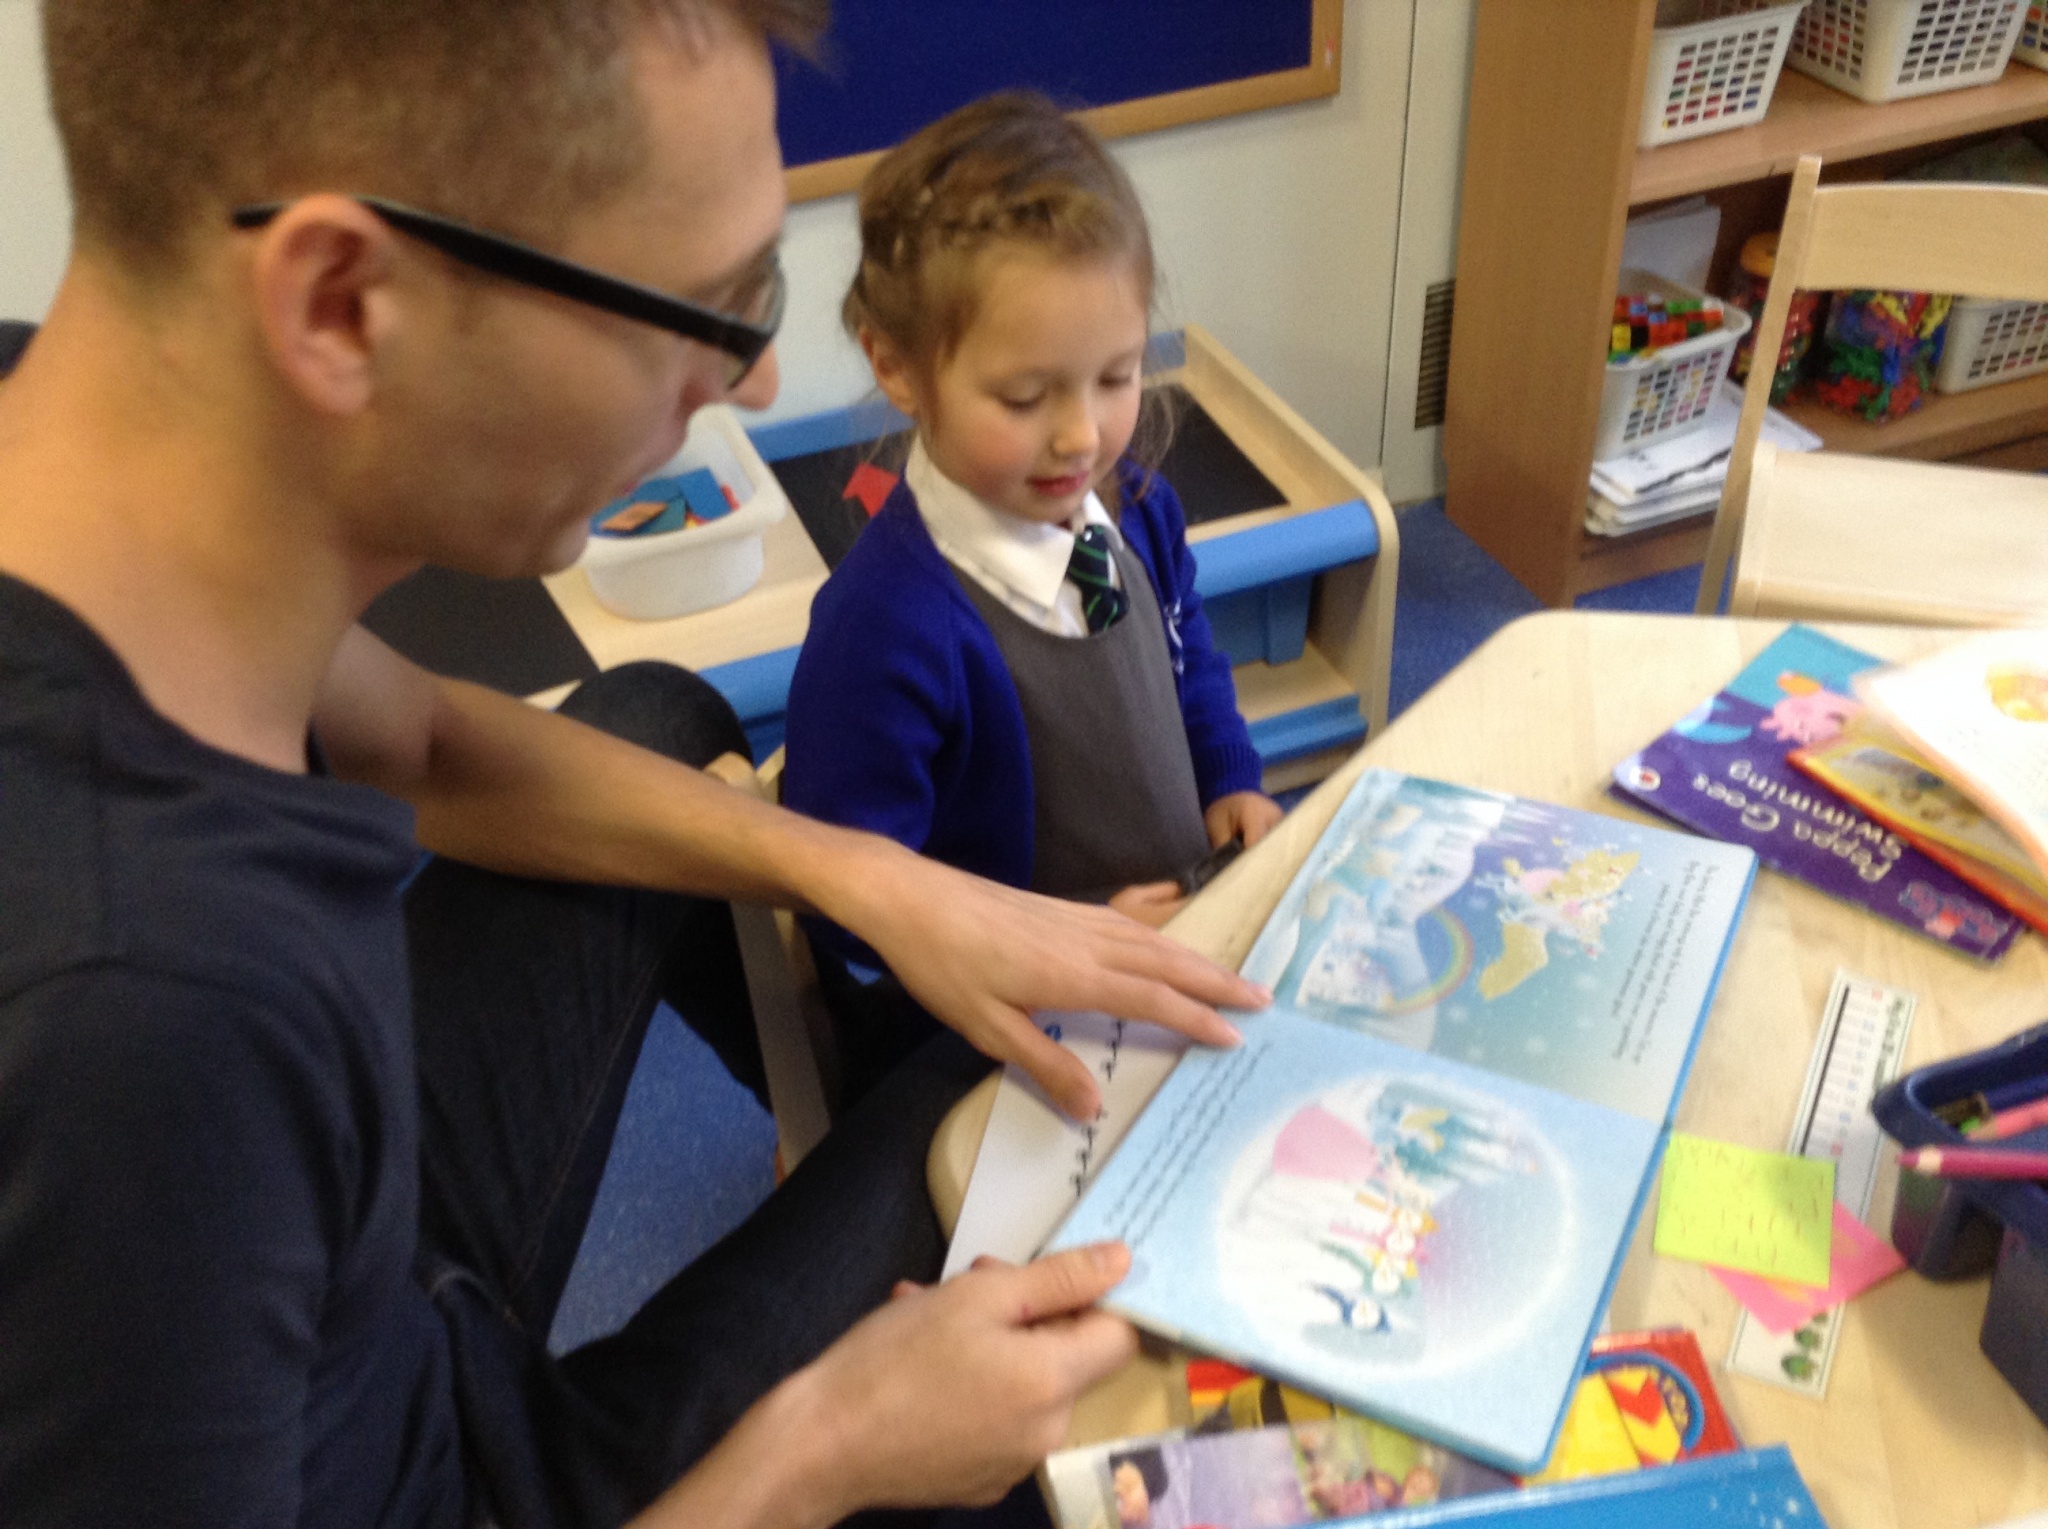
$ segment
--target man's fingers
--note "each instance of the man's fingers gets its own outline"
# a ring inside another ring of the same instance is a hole
[[[1101,1093],[1090,1069],[1071,1051],[1049,1037],[1021,1014],[1001,1027],[1007,1044],[1000,1049],[999,1059],[1013,1062],[1033,1078],[1063,1112],[1076,1120],[1091,1121],[1101,1112]]]
[[[1109,1242],[1071,1249],[1042,1257],[1018,1269],[1009,1277],[1008,1297],[1016,1302],[1015,1314],[1018,1321],[1029,1324],[1085,1310],[1106,1295],[1130,1270],[1130,1254],[1121,1243]]]
[[[1063,1375],[1066,1390],[1075,1395],[1121,1368],[1135,1356],[1139,1347],[1136,1332],[1128,1322],[1108,1312],[1090,1311],[1066,1320],[1056,1333],[1047,1334],[1054,1344],[1055,1363]]]
[[[1236,1028],[1210,1007],[1161,982],[1127,974],[1117,974],[1106,980],[1098,1006],[1120,1018],[1147,1022],[1178,1033],[1204,1045],[1228,1048],[1240,1044],[1242,1038]]]
[[[1172,938],[1133,928],[1130,933],[1139,937],[1114,951],[1104,951],[1103,959],[1125,975],[1150,980],[1198,1003],[1252,1009],[1262,1008],[1271,1002],[1271,992],[1178,944]],[[1126,1014],[1122,1017],[1150,1017]]]

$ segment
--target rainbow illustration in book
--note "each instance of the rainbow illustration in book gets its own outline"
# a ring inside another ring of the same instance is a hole
[[[1612,818],[1390,772],[1368,771],[1360,779],[1280,904],[1245,964],[1244,972],[1310,1016],[1660,1119],[1677,1085],[1696,1020],[1754,865],[1748,854]]]

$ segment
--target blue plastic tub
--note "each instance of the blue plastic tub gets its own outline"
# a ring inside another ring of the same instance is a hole
[[[2048,1187],[2024,1181],[1948,1180],[1902,1171],[1891,1229],[1893,1243],[1918,1272],[1936,1281],[1960,1279],[1994,1270],[1979,1347],[2037,1415],[2048,1424]],[[1903,1146],[1962,1146],[1969,1140],[1936,1111],[1980,1093],[1993,1109],[2005,1108],[2048,1094],[2048,1022],[1991,1047],[1918,1069],[1878,1092],[1871,1106],[1878,1124]],[[2048,1126],[2000,1143],[2048,1151]]]

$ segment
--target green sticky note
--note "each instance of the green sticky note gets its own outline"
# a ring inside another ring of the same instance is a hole
[[[1832,1236],[1834,1163],[1751,1149],[1673,1132],[1664,1159],[1654,1245],[1657,1253],[1807,1285],[1828,1284]]]

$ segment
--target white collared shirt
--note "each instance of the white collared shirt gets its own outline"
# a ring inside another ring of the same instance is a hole
[[[1054,635],[1077,637],[1089,635],[1079,591],[1066,577],[1076,532],[1068,527],[1032,521],[994,509],[936,469],[919,439],[913,446],[904,475],[929,534],[945,559],[1030,623]],[[1122,545],[1121,533],[1092,490],[1082,504],[1082,523],[1107,526],[1113,547]],[[1112,559],[1111,576],[1120,585],[1120,575]]]

